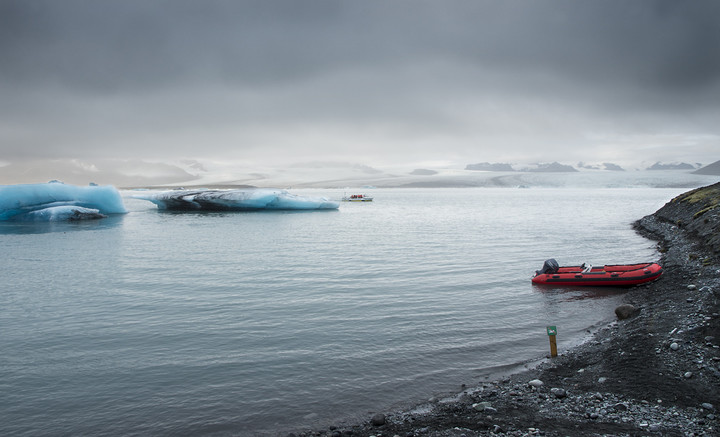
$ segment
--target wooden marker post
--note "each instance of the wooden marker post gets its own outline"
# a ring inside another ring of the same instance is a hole
[[[551,357],[556,357],[557,355],[557,346],[556,342],[557,330],[556,326],[547,326],[547,332],[550,341]]]

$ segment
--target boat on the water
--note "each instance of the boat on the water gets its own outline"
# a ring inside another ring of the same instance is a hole
[[[342,199],[342,201],[353,202],[369,202],[373,201],[373,198],[364,194],[354,194],[349,196],[345,195]]]
[[[644,263],[620,265],[607,265],[595,267],[585,264],[578,266],[561,266],[553,259],[547,259],[544,264],[542,269],[537,271],[531,282],[537,284],[571,286],[631,286],[649,282],[658,279],[662,273],[662,267],[656,263]]]

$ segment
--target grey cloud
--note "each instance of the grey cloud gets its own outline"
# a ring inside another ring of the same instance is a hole
[[[363,144],[377,156],[384,150],[400,155],[419,154],[421,148],[454,156],[467,156],[489,144],[515,155],[526,155],[541,144],[569,147],[582,142],[584,133],[610,131],[617,137],[676,129],[711,135],[718,134],[716,124],[720,94],[720,1],[577,1],[573,0],[505,1],[360,1],[316,0],[196,1],[0,0],[0,160],[89,156],[196,156],[201,153],[229,156],[258,153],[356,153]]]
[[[696,87],[717,81],[720,71],[720,28],[716,21],[720,8],[718,2],[626,1],[581,2],[573,1],[442,1],[353,2],[349,1],[122,1],[3,1],[0,26],[3,58],[9,61],[3,69],[5,80],[56,80],[75,87],[114,90],[138,86],[159,86],[179,80],[199,80],[206,77],[241,83],[274,80],[287,80],[341,66],[410,62],[419,59],[435,58],[500,66],[510,69],[544,69],[560,75],[595,81],[627,82],[666,87]]]

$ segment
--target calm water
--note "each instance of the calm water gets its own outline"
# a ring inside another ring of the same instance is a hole
[[[480,382],[495,370],[544,356],[549,349],[545,325],[557,325],[561,351],[581,339],[586,329],[614,318],[613,310],[627,290],[550,289],[531,286],[530,277],[546,258],[554,257],[562,264],[635,262],[658,259],[654,243],[633,233],[630,222],[654,211],[685,189],[375,189],[373,203],[341,205],[340,211],[252,213],[159,213],[151,203],[126,198],[129,214],[90,223],[42,225],[0,223],[1,292],[0,297],[0,435],[272,435],[403,406]],[[341,197],[338,190],[299,191],[295,192]]]

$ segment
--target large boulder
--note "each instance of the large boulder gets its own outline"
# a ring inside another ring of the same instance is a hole
[[[381,426],[385,425],[386,421],[386,417],[383,413],[379,413],[374,415],[371,419],[371,424],[374,426]]]
[[[619,306],[615,309],[615,313],[619,320],[623,320],[629,318],[639,310],[635,306],[628,304],[624,304]]]

